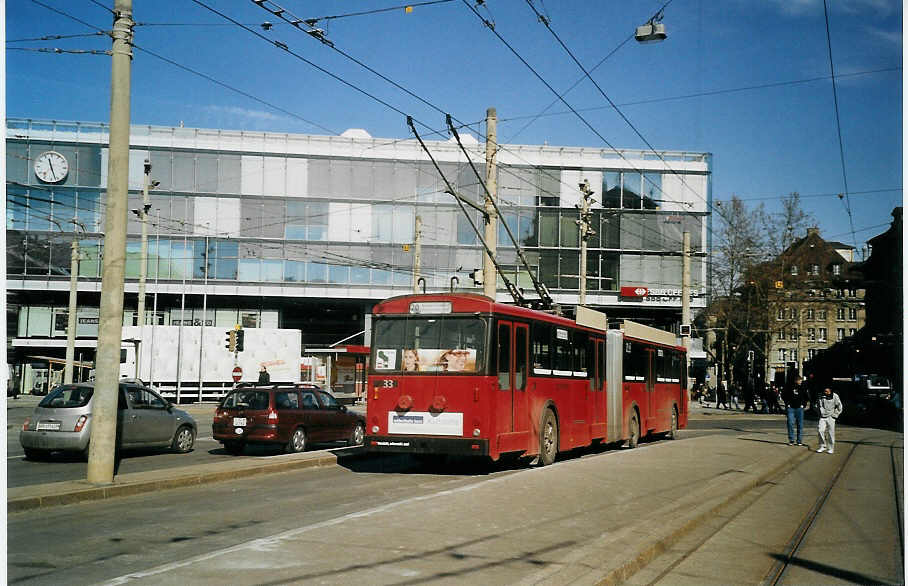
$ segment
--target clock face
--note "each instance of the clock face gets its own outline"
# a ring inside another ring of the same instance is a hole
[[[34,171],[37,178],[43,182],[50,183],[59,183],[65,180],[68,174],[69,168],[68,163],[65,157],[56,151],[48,151],[39,155],[35,161],[34,166]]]

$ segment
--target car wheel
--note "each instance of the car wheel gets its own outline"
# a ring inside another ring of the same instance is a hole
[[[555,460],[558,449],[558,426],[557,421],[552,410],[547,408],[543,417],[540,432],[540,452],[538,460],[538,466],[544,466],[552,464]]]
[[[629,433],[630,435],[627,441],[629,448],[636,448],[638,445],[640,437],[640,427],[638,417],[636,412],[632,412],[629,422]]]
[[[186,453],[192,450],[194,443],[195,435],[191,427],[187,425],[185,425],[178,428],[172,441],[171,449],[177,453]]]
[[[45,459],[48,453],[43,450],[36,449],[30,448],[24,448],[25,458],[29,460],[38,461]]]
[[[232,441],[228,441],[223,444],[226,451],[233,455],[238,455],[242,453],[244,449],[244,445],[242,442]]]
[[[354,428],[348,441],[348,445],[353,446],[359,446],[363,444],[364,438],[364,425],[361,423],[357,423]]]
[[[304,428],[299,427],[294,430],[286,447],[286,451],[289,453],[296,453],[305,451],[306,447],[306,436]]]

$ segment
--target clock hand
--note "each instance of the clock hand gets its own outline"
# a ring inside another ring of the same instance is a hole
[[[51,177],[54,181],[55,180],[57,179],[55,169],[54,171],[52,160],[51,158],[48,158],[48,164],[50,168],[51,172]]]

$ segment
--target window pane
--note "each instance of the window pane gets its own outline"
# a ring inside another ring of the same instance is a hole
[[[185,192],[192,191],[194,187],[195,162],[193,154],[178,152],[173,154],[173,191],[183,191]]]
[[[239,259],[238,274],[238,279],[241,281],[261,281],[261,272],[260,261],[257,259]]]
[[[328,264],[312,262],[308,266],[308,270],[307,281],[311,283],[323,283],[327,281]]]

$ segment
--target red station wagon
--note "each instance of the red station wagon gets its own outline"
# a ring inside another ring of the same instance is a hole
[[[284,446],[286,451],[292,453],[305,451],[310,443],[345,441],[350,445],[359,445],[363,443],[365,420],[362,415],[348,410],[332,396],[314,384],[283,385],[257,384],[242,387],[232,390],[216,409],[212,426],[213,437],[224,445],[225,449],[231,453],[238,454],[242,452],[246,444],[268,444]]]

